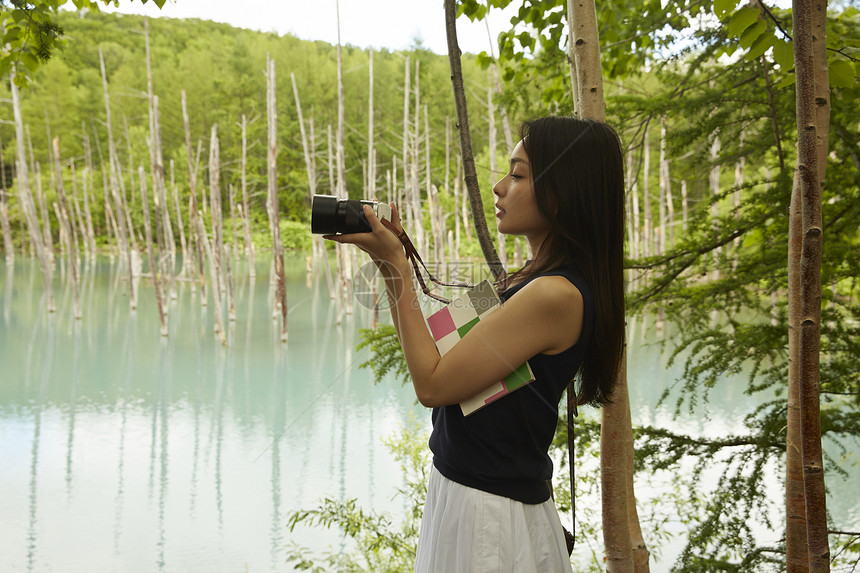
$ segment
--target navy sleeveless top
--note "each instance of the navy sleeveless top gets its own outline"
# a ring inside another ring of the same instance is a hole
[[[576,344],[556,355],[537,354],[528,361],[535,376],[534,381],[464,418],[459,404],[434,408],[432,414],[433,428],[429,442],[434,465],[443,476],[460,484],[529,504],[541,503],[550,498],[550,490],[546,483],[552,476],[553,465],[548,453],[558,422],[558,404],[564,391],[579,369],[592,336],[594,321],[594,303],[592,293],[588,285],[572,266],[563,266],[531,278],[500,293],[500,298],[505,301],[521,289],[524,285],[541,276],[564,276],[581,292],[584,310],[581,334]]]

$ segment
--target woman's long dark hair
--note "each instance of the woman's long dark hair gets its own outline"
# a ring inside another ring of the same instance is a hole
[[[520,133],[530,165],[538,209],[552,227],[533,262],[508,277],[503,284],[508,285],[571,263],[587,282],[593,293],[595,312],[594,330],[580,372],[580,383],[577,389],[577,404],[601,405],[608,403],[618,376],[625,340],[625,322],[623,260],[625,218],[623,155],[619,138],[615,131],[605,123],[569,117],[547,117],[523,123]]]

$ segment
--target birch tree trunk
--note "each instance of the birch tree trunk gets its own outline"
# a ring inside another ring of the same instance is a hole
[[[734,182],[734,191],[732,197],[732,204],[734,211],[733,216],[738,217],[741,204],[742,194],[741,190],[744,183],[744,173],[746,162],[745,156],[741,155],[735,163]],[[732,241],[732,271],[736,272],[739,262],[739,251],[742,241],[740,235]],[[742,148],[745,141],[745,131],[741,131],[739,143]]]
[[[298,117],[302,146],[305,165],[309,188],[309,194],[308,199],[311,203],[313,197],[316,193],[316,176],[315,167],[311,157],[315,150],[309,147],[300,100],[294,73],[291,73],[291,80]],[[315,258],[318,254],[325,257],[326,249],[324,242],[319,235],[312,235],[313,245],[312,254]]]
[[[252,278],[256,276],[255,267],[255,253],[250,228],[250,210],[247,191],[247,127],[248,123],[245,115],[243,113],[241,125],[242,140],[241,165],[241,180],[242,202],[245,247],[245,251],[249,258],[249,274]],[[300,124],[303,130],[300,114]]]
[[[104,211],[105,215],[105,225],[108,235],[109,242],[112,234],[115,243],[117,256],[122,256],[122,251],[121,242],[119,236],[118,224],[111,205],[110,192],[107,173],[102,172],[103,178]],[[113,263],[113,250],[110,254],[111,263]]]
[[[178,190],[175,180],[174,173],[174,160],[170,159],[171,188],[174,201],[174,207],[176,215],[177,227],[179,232],[182,257],[182,263],[180,272],[184,277],[187,266],[187,263],[189,255],[189,251],[184,229],[184,224],[181,211],[181,204],[179,199]]]
[[[720,177],[721,167],[718,162],[721,149],[721,143],[719,131],[717,132],[712,143],[710,154],[712,165],[709,175],[709,187],[712,195],[717,196],[720,192]],[[713,250],[712,260],[713,268],[711,274],[711,279],[717,281],[720,277],[718,263],[720,251],[720,246]],[[715,200],[711,207],[711,215],[715,226],[719,213],[719,205]]]
[[[215,261],[211,246],[203,222],[203,213],[199,212],[195,218],[197,226],[197,232],[198,242],[204,251],[209,264],[210,279],[213,285],[213,304],[215,308],[215,321],[214,332],[217,334],[222,346],[226,346],[227,342],[225,330],[223,322],[223,312],[221,306],[220,298],[214,285],[217,280],[218,273],[215,267]]]
[[[829,93],[826,74],[816,76],[816,59],[824,54],[824,26],[819,24],[825,18],[826,2],[805,2],[794,0],[793,5],[793,36],[796,77],[796,104],[798,143],[798,155],[795,178],[799,180],[800,200],[802,219],[802,242],[800,260],[800,333],[799,340],[800,396],[800,433],[806,515],[809,569],[814,572],[829,571],[830,554],[826,518],[826,496],[822,456],[820,422],[820,340],[822,228],[821,211],[821,192],[823,185],[823,174],[819,168],[826,158],[826,141],[818,137],[818,122],[825,114],[816,110],[816,97]],[[816,54],[812,38],[815,34],[821,46]],[[819,153],[819,142],[824,153]],[[818,30],[813,31],[814,21]]]
[[[413,212],[414,230],[419,251],[427,253],[429,240],[424,231],[423,222],[423,214],[421,204],[421,194],[419,182],[420,133],[420,121],[419,117],[420,101],[420,61],[416,60],[415,65],[414,86],[414,122],[414,133],[412,141],[409,195]]]
[[[666,115],[661,118],[660,162],[659,180],[660,182],[660,220],[659,249],[661,254],[666,252],[669,242],[674,211],[672,203],[671,184],[670,180],[669,163],[666,152],[667,148],[667,138]]]
[[[338,197],[342,199],[348,199],[348,191],[346,187],[345,152],[344,147],[345,127],[343,72],[342,48],[340,32],[339,1],[336,1],[338,41],[337,46],[337,77],[338,109],[338,124],[336,134],[336,160]],[[347,282],[353,274],[352,260],[355,255],[355,250],[341,248],[341,259],[344,264],[340,275],[342,282],[342,289],[344,294],[345,312],[350,316],[353,312],[353,298],[347,294],[348,288]]]
[[[410,100],[409,96],[410,92],[410,58],[407,56],[405,60],[404,83],[403,121],[402,140],[402,152],[401,157],[403,164],[403,189],[404,193],[403,206],[403,210],[405,217],[405,229],[410,229],[414,228],[414,220],[410,201],[408,187],[410,179],[408,154],[409,150],[409,122]],[[399,201],[397,206],[400,207]]]
[[[633,478],[633,440],[626,372],[626,349],[625,345],[613,402],[601,409],[601,486],[604,542],[607,568],[610,573],[635,571],[639,573],[649,571],[649,553],[643,541],[636,511]],[[605,117],[596,10],[594,0],[568,0],[568,16],[571,33],[571,60],[575,62],[575,75],[580,105],[578,109],[582,117],[603,121]],[[575,396],[573,388],[568,387],[568,425],[572,428]]]
[[[456,11],[455,0],[445,0],[445,15],[449,63],[451,70],[451,77],[457,113],[457,120],[466,186],[475,227],[481,249],[495,279],[499,280],[504,276],[505,271],[493,244],[485,218],[472,149],[467,107],[460,58],[461,53],[458,45],[456,29]]]
[[[599,34],[594,3],[587,0],[568,0],[567,7],[570,32],[570,61],[574,63],[576,86],[577,113],[582,117],[605,121],[604,94],[600,61]]]
[[[128,280],[130,296],[130,306],[132,310],[136,309],[136,297],[134,277],[134,259],[132,253],[135,248],[134,230],[131,226],[130,217],[126,217],[127,213],[119,189],[117,166],[118,162],[116,149],[112,133],[110,102],[102,49],[99,49],[99,54],[106,113],[106,124],[109,148],[108,156],[109,170],[109,186],[115,209],[113,209],[117,225],[119,250],[125,250],[128,268]]]
[[[650,256],[654,254],[654,241],[652,208],[650,190],[650,132],[646,126],[643,141],[643,167],[642,190],[642,207],[643,219],[642,242],[642,254],[645,256]]]
[[[687,181],[682,179],[681,186],[682,217],[682,228],[684,232],[686,232],[688,223],[688,210],[689,202],[688,204]]]
[[[161,282],[159,278],[159,274],[158,255],[154,252],[153,241],[150,218],[149,206],[144,168],[140,165],[139,170],[141,201],[143,209],[144,227],[145,237],[150,268],[160,323],[160,330],[161,336],[168,337],[168,332],[163,299],[161,289]]]
[[[75,215],[72,219],[74,223],[73,232],[75,239],[76,248],[75,253],[79,256],[81,250],[85,253],[86,259],[90,259],[90,246],[86,236],[86,228],[77,195],[77,177],[74,158],[70,163],[72,190],[70,210],[69,216]]]
[[[641,250],[640,209],[639,202],[638,181],[633,169],[633,153],[628,151],[627,158],[627,181],[630,186],[632,225],[632,233],[629,239],[633,258],[639,258],[641,255]]]
[[[267,78],[268,148],[267,161],[268,167],[268,199],[267,204],[273,240],[274,264],[277,283],[275,304],[281,315],[281,342],[287,342],[287,306],[283,248],[281,243],[279,227],[279,207],[277,177],[277,124],[275,62],[267,57]]]
[[[73,245],[73,232],[71,223],[70,210],[66,198],[63,183],[60,158],[59,139],[54,137],[52,144],[53,148],[53,153],[54,167],[56,171],[56,187],[59,200],[60,210],[60,215],[58,218],[58,222],[64,229],[69,244],[68,255],[69,253],[68,262],[70,271],[73,290],[74,304],[74,313],[77,320],[82,319],[82,314],[78,268],[76,260],[77,256],[76,250]]]
[[[90,248],[93,258],[95,258],[97,251],[94,228],[92,218],[90,203],[89,192],[94,192],[94,188],[92,182],[92,160],[88,133],[83,125],[83,141],[85,161],[85,170],[82,174],[82,180],[84,211],[87,238],[90,244]]]
[[[369,73],[368,96],[368,141],[367,170],[367,193],[368,199],[375,199],[376,195],[376,168],[374,138],[374,103],[373,90],[374,86],[373,65],[373,51],[371,47],[368,54],[369,60]]]
[[[493,85],[495,77],[491,76],[491,86],[488,87],[487,92],[488,122],[488,139],[489,161],[490,170],[489,177],[489,185],[491,189],[495,185],[497,174],[497,148],[494,99],[493,98]],[[502,233],[497,230],[497,250],[499,258],[503,266],[506,266],[507,261],[506,244],[506,238]]]
[[[8,216],[9,196],[8,194],[5,170],[5,163],[3,159],[2,153],[0,153],[0,229],[2,232],[4,247],[6,264],[11,266],[14,261],[14,246],[11,233],[11,229]],[[1,141],[0,143],[0,151],[3,147]]]
[[[35,250],[40,263],[47,296],[47,311],[52,314],[56,310],[52,283],[53,279],[53,266],[44,243],[30,188],[29,174],[24,145],[24,129],[21,111],[18,89],[15,83],[16,72],[13,65],[10,75],[10,87],[16,136],[16,175],[19,201],[25,216],[31,244]]]
[[[36,183],[37,199],[40,207],[42,218],[42,227],[43,239],[47,250],[53,259],[53,248],[51,223],[45,195],[42,185],[42,178],[39,169],[39,164],[35,162]],[[56,189],[56,178],[52,168],[53,158],[53,153],[51,147],[52,137],[48,118],[47,109],[45,115],[47,138],[49,148],[48,153],[49,166],[48,171],[51,182],[51,188]],[[33,155],[32,142],[28,136],[31,156]]]
[[[795,177],[792,193],[789,217],[787,273],[788,277],[788,351],[789,355],[788,368],[786,455],[786,488],[785,493],[786,515],[786,573],[805,573],[809,571],[809,555],[807,539],[806,516],[801,448],[800,387],[800,357],[799,353],[801,294],[800,268],[802,244],[802,215],[800,201],[799,177]]]
[[[181,90],[181,101],[189,175],[189,194],[190,210],[189,217],[190,221],[189,236],[192,252],[196,256],[197,266],[190,260],[192,284],[194,286],[195,271],[198,275],[201,294],[201,303],[205,306],[206,300],[203,249],[197,221],[200,211],[197,203],[196,188],[196,171],[193,159],[190,129],[185,90]]]
[[[164,274],[164,281],[171,281],[176,258],[175,243],[170,222],[168,206],[166,199],[164,167],[160,138],[159,109],[158,99],[153,90],[153,83],[149,34],[149,19],[144,17],[146,66],[147,68],[147,90],[149,106],[150,137],[149,142],[154,201],[156,206],[157,227],[161,228],[161,233],[156,236],[161,241],[161,245],[167,248],[170,255],[170,271]]]
[[[220,178],[220,150],[216,124],[212,126],[210,140],[209,174],[210,206],[212,241],[212,246],[217,274],[212,284],[213,296],[222,297],[226,289],[223,278],[223,262],[222,258],[224,241],[223,236],[223,229]]]

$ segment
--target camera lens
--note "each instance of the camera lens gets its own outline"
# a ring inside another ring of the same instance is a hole
[[[362,210],[364,204],[374,204],[370,201],[348,200],[338,200],[335,196],[323,195],[314,195],[312,201],[311,226],[311,232],[315,234],[345,234],[361,232],[368,232],[372,230]]]

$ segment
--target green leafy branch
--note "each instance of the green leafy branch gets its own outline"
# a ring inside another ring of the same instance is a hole
[[[48,62],[57,49],[63,49],[65,41],[64,30],[57,22],[58,10],[69,0],[0,0],[0,78],[15,70],[14,80],[17,86],[23,88],[27,86],[31,77],[40,67]],[[76,9],[98,11],[99,4],[119,6],[119,0],[71,0]],[[167,0],[152,0],[161,9]],[[139,0],[144,4],[149,0]]]

